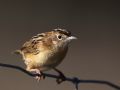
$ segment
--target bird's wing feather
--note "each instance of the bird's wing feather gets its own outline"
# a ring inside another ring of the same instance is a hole
[[[38,35],[31,37],[33,38],[23,44],[23,45],[21,49],[22,52],[25,53],[30,53],[35,54],[35,55],[39,53],[40,51],[38,48],[38,44],[40,44],[42,39],[43,39],[44,35],[45,34],[36,34]]]

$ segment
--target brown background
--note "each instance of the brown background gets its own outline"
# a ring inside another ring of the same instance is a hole
[[[43,0],[39,1],[31,0],[26,0],[22,1],[22,0],[16,1],[18,0],[10,1],[12,0],[7,1],[3,0],[5,1],[0,1],[0,62],[5,63],[18,65],[25,68],[24,64],[20,57],[15,55],[11,54],[11,52],[21,47],[22,44],[32,36],[38,33],[49,31],[55,28],[59,27],[64,28],[70,30],[73,34],[79,38],[79,39],[71,43],[69,51],[64,61],[58,68],[62,70],[65,74],[67,76],[71,77],[76,76],[82,79],[93,79],[106,80],[114,83],[120,86],[120,7],[119,2],[115,2],[114,0],[105,1],[97,0],[98,1],[85,0],[79,1],[71,0],[49,0],[47,1]],[[0,66],[0,90],[74,90],[73,84],[66,82],[60,85],[57,85],[54,79],[48,78],[47,79],[38,83],[34,79],[19,71],[11,69],[1,68]],[[115,90],[107,86],[102,85],[90,84],[81,84],[79,88],[83,90]],[[49,71],[48,73],[52,73],[57,74],[53,71]]]

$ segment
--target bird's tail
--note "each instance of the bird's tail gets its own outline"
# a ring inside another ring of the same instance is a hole
[[[16,50],[12,53],[14,54],[18,54],[16,55],[22,54],[21,50]]]

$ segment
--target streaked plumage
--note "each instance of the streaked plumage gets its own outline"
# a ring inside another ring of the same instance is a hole
[[[23,59],[24,60],[27,67],[27,69],[25,70],[31,71],[35,71],[37,73],[47,70],[52,69],[57,67],[55,66],[58,66],[64,58],[65,57],[68,50],[68,46],[69,42],[73,39],[77,39],[74,37],[70,35],[72,34],[68,31],[63,29],[57,28],[59,29],[56,29],[52,31],[39,34],[38,34],[35,36],[34,36],[28,41],[24,43],[21,49],[16,51],[18,53],[22,55]]]

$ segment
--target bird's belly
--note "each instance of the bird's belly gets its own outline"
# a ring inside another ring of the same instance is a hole
[[[35,59],[36,66],[37,66],[42,70],[48,70],[55,67],[60,64],[66,55],[67,50],[63,52],[58,52],[54,53],[46,52],[43,53],[43,52],[39,54],[38,55],[37,57],[36,55],[36,61]]]
[[[59,57],[57,56],[59,55],[47,55],[47,57],[44,53],[44,55],[40,54],[40,56],[36,59],[36,63],[38,67],[40,67],[41,70],[46,70],[56,67],[58,65],[59,65],[63,58]]]
[[[40,53],[36,55],[30,55],[26,56],[25,62],[27,66],[30,66],[34,68],[38,68],[42,71],[48,70],[53,68],[60,64],[66,55],[67,51],[67,49],[64,49],[64,51],[54,52],[54,54],[52,50],[52,52],[48,51],[45,51]]]

